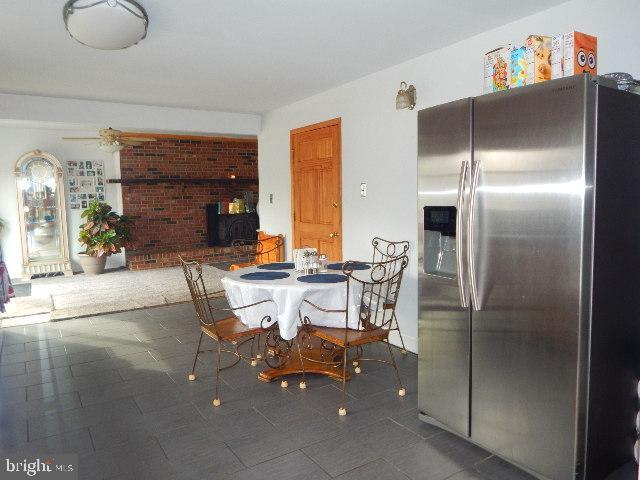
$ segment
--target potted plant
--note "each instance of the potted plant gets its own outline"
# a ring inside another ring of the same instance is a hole
[[[85,273],[91,275],[103,273],[107,257],[114,253],[119,253],[123,247],[127,247],[131,239],[130,226],[130,221],[128,217],[119,215],[112,211],[112,207],[104,202],[100,202],[96,199],[91,202],[86,210],[80,216],[86,220],[80,227],[79,242],[85,246],[85,252],[79,254],[79,261]]]

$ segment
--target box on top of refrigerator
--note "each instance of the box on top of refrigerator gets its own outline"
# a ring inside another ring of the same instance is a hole
[[[551,79],[551,37],[539,35],[530,35],[525,42],[527,66],[526,79],[527,77],[527,84],[532,84],[546,81]]]
[[[586,73],[597,75],[597,37],[585,34],[577,31],[573,31],[563,35],[563,76],[567,77],[575,74]]]
[[[527,73],[526,50],[525,46],[521,46],[512,48],[511,57],[511,69],[510,76],[511,74],[510,88],[514,88],[524,86],[527,84],[527,80],[526,75]]]
[[[510,75],[511,54],[512,46],[510,44],[505,46],[497,48],[485,54],[484,67],[484,85],[483,92],[486,93],[509,89]]]
[[[564,75],[564,34],[554,35],[552,38],[551,63],[551,78],[554,79],[562,78]]]

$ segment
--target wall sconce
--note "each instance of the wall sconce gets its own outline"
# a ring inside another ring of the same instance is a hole
[[[406,82],[402,81],[398,92],[396,98],[396,109],[398,110],[407,108],[411,110],[415,107],[416,101],[416,90],[414,85],[407,86]]]

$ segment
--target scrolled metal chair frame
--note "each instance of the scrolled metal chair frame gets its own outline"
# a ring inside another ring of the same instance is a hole
[[[256,338],[259,334],[251,336],[241,341],[230,341],[223,339],[218,330],[214,313],[224,312],[232,315],[236,312],[268,302],[272,300],[265,300],[238,307],[218,308],[211,305],[212,300],[225,298],[224,290],[208,293],[203,277],[201,264],[195,261],[186,261],[181,257],[179,257],[197,316],[201,326],[212,327],[213,337],[217,344],[217,349],[209,349],[201,350],[202,339],[205,333],[202,327],[192,368],[190,374],[190,379],[195,379],[195,370],[198,358],[201,353],[217,351],[215,399],[219,400],[219,375],[220,371],[233,367],[243,359],[250,361],[253,366],[259,357],[254,354],[254,345]],[[227,353],[237,357],[231,364],[220,367],[221,353]],[[251,343],[249,356],[240,352],[238,348],[250,341]],[[261,326],[271,324],[271,316],[264,316],[261,321]],[[223,343],[230,343],[234,345],[232,349],[223,347]]]
[[[277,322],[271,323],[271,318],[267,316],[262,319],[261,324],[262,328],[266,332],[264,346],[264,354],[263,358],[265,362],[270,368],[275,369],[281,368],[286,363],[290,357],[291,351],[293,344],[293,340],[285,340],[280,336]]]
[[[236,239],[231,242],[231,246],[233,249],[234,256],[236,257],[236,262],[240,263],[244,260],[243,256],[247,256],[247,253],[253,257],[250,263],[258,264],[263,263],[270,263],[263,260],[270,260],[270,256],[275,253],[276,258],[279,257],[279,254],[284,245],[284,238],[280,235],[267,237],[267,238],[251,240],[245,239]],[[274,246],[265,250],[265,243],[273,240],[277,240]],[[252,247],[252,251],[248,251],[247,247]]]
[[[312,349],[311,337],[314,336],[314,326],[308,315],[303,316],[300,312],[301,328],[296,338],[302,371],[302,383],[306,389],[307,382],[304,362],[313,362],[336,368],[342,368],[342,397],[339,412],[342,414],[346,413],[346,388],[348,357],[348,353],[351,348],[357,348],[356,361],[374,361],[391,365],[395,372],[400,395],[404,395],[404,389],[397,364],[388,340],[388,334],[395,318],[395,308],[404,271],[408,264],[408,257],[404,255],[380,262],[347,261],[343,266],[342,272],[347,276],[347,290],[346,305],[344,309],[325,309],[308,300],[303,301],[313,309],[326,313],[341,313],[345,315],[344,339],[343,346],[330,344],[322,338],[320,359],[313,358],[303,352]],[[372,340],[366,343],[380,341],[386,344],[389,355],[389,360],[377,358],[364,358],[362,354],[363,350],[361,345],[350,346],[349,333],[354,331],[380,332],[382,340]],[[349,328],[350,293],[354,281],[362,286],[361,301],[358,310],[358,318],[357,329]],[[356,269],[355,266],[366,263],[372,267],[367,270]],[[332,353],[331,359],[325,358],[324,350]]]
[[[407,241],[394,241],[383,239],[379,237],[374,237],[372,240],[373,251],[372,262],[383,262],[407,255],[411,244]],[[394,309],[392,325],[389,331],[397,331],[401,344],[401,353],[406,354],[407,352],[404,341]]]

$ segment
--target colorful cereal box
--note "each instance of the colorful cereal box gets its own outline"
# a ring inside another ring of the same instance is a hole
[[[563,35],[563,55],[564,59],[563,66],[563,72],[565,77],[586,72],[597,76],[597,37],[574,31]]]
[[[525,54],[527,62],[527,71],[526,76],[527,80],[527,84],[532,84],[546,81],[551,79],[551,37],[539,35],[530,35],[525,42],[526,51]]]
[[[525,46],[521,46],[512,48],[511,59],[510,76],[511,74],[510,88],[515,88],[527,85],[526,77],[527,71],[527,64],[525,56],[526,50]]]
[[[564,70],[563,66],[564,60],[564,35],[560,34],[561,35],[554,35],[552,38],[551,63],[551,78],[553,79],[562,78],[564,75]]]
[[[508,89],[510,84],[510,75],[511,55],[512,45],[497,48],[485,54],[484,69],[484,93],[499,91]]]

